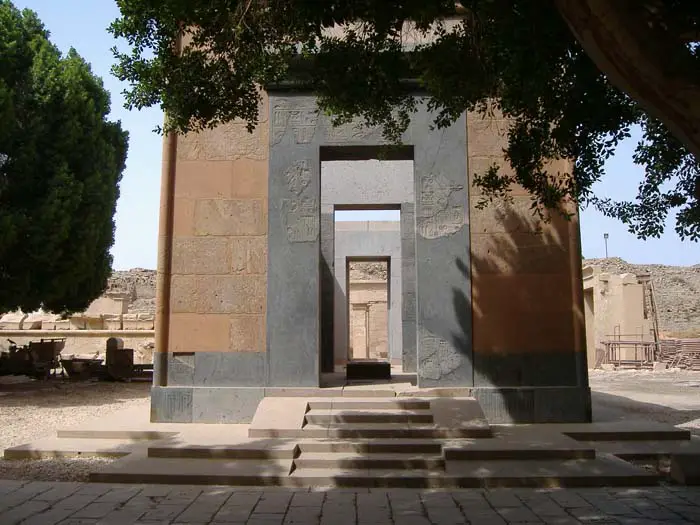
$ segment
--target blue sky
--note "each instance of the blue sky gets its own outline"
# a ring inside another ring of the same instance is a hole
[[[109,73],[114,58],[109,50],[116,42],[106,29],[119,14],[114,0],[14,0],[17,8],[30,8],[37,12],[51,34],[51,39],[61,50],[66,51],[72,46],[92,65],[93,72],[102,77],[105,86],[112,94],[112,119],[121,121],[130,134],[129,157],[121,185],[121,196],[118,203],[116,219],[116,241],[112,250],[115,269],[126,269],[134,267],[155,268],[156,262],[161,155],[161,138],[151,131],[162,122],[162,112],[157,108],[138,112],[124,110],[121,92],[125,87]],[[634,263],[655,263],[677,265],[700,264],[700,244],[680,240],[669,222],[666,233],[659,239],[640,241],[627,232],[623,224],[603,217],[594,210],[583,210],[581,218],[581,226],[583,253],[585,257],[601,257],[605,255],[603,233],[609,233],[608,250],[610,256],[617,256]],[[630,141],[622,146],[607,165],[608,177],[595,188],[598,194],[618,199],[633,197],[643,174],[642,170],[631,162],[634,143]]]

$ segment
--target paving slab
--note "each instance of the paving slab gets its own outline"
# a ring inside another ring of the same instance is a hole
[[[92,495],[93,502],[80,508],[52,506],[50,501],[16,500],[14,506],[0,515],[0,523],[30,525],[74,525],[177,524],[198,525],[225,524],[316,523],[366,525],[382,523],[437,525],[472,522],[480,524],[533,523],[562,525],[584,523],[696,523],[700,517],[700,487],[665,487],[618,489],[496,489],[492,490],[474,489],[443,491],[438,490],[378,489],[330,489],[319,492],[272,492],[268,489],[233,489],[225,487],[128,485],[105,485],[89,483],[80,486],[84,493]],[[131,495],[130,506],[120,506],[118,501],[98,501],[100,494]],[[53,493],[69,494],[77,485],[68,483],[51,483]],[[156,493],[168,499],[168,504],[162,500],[154,507],[146,505],[147,495]],[[43,486],[34,486],[30,491],[38,495],[44,493]],[[667,501],[664,506],[657,501]]]

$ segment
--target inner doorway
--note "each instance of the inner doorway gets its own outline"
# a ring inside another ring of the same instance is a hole
[[[390,362],[389,343],[389,336],[390,280],[389,276],[390,268],[389,258],[358,258],[348,257],[346,264],[347,311],[349,316],[348,325],[348,361],[366,360],[383,361]]]

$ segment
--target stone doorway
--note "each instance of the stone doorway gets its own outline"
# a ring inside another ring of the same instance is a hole
[[[334,279],[338,271],[334,239],[335,211],[344,207],[374,209],[392,206],[401,211],[400,230],[402,287],[400,365],[403,371],[417,374],[418,387],[474,386],[471,322],[470,241],[468,215],[466,116],[462,115],[453,125],[436,131],[432,125],[435,115],[421,96],[416,95],[418,104],[400,145],[388,145],[379,129],[352,122],[334,128],[329,117],[319,110],[312,94],[281,90],[270,94],[270,136],[268,189],[268,255],[266,321],[266,387],[317,387],[323,374],[333,373],[338,352],[333,305],[336,299]],[[373,182],[377,192],[369,195],[357,177],[328,177],[323,166],[326,162],[381,160],[411,161],[410,175],[388,184],[364,172],[365,180]]]
[[[390,260],[383,258],[348,258],[346,262],[347,308],[349,318],[348,327],[348,361],[365,360],[373,360],[390,361],[389,348],[389,319],[391,290],[390,285]]]

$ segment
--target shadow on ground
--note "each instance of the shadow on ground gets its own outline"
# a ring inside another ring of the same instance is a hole
[[[647,403],[634,400],[624,396],[594,391],[592,394],[593,418],[595,422],[634,420],[652,421],[669,424],[675,426],[682,425],[693,421],[697,421],[695,428],[687,428],[692,434],[700,437],[700,410],[682,410],[673,408],[666,405]]]

